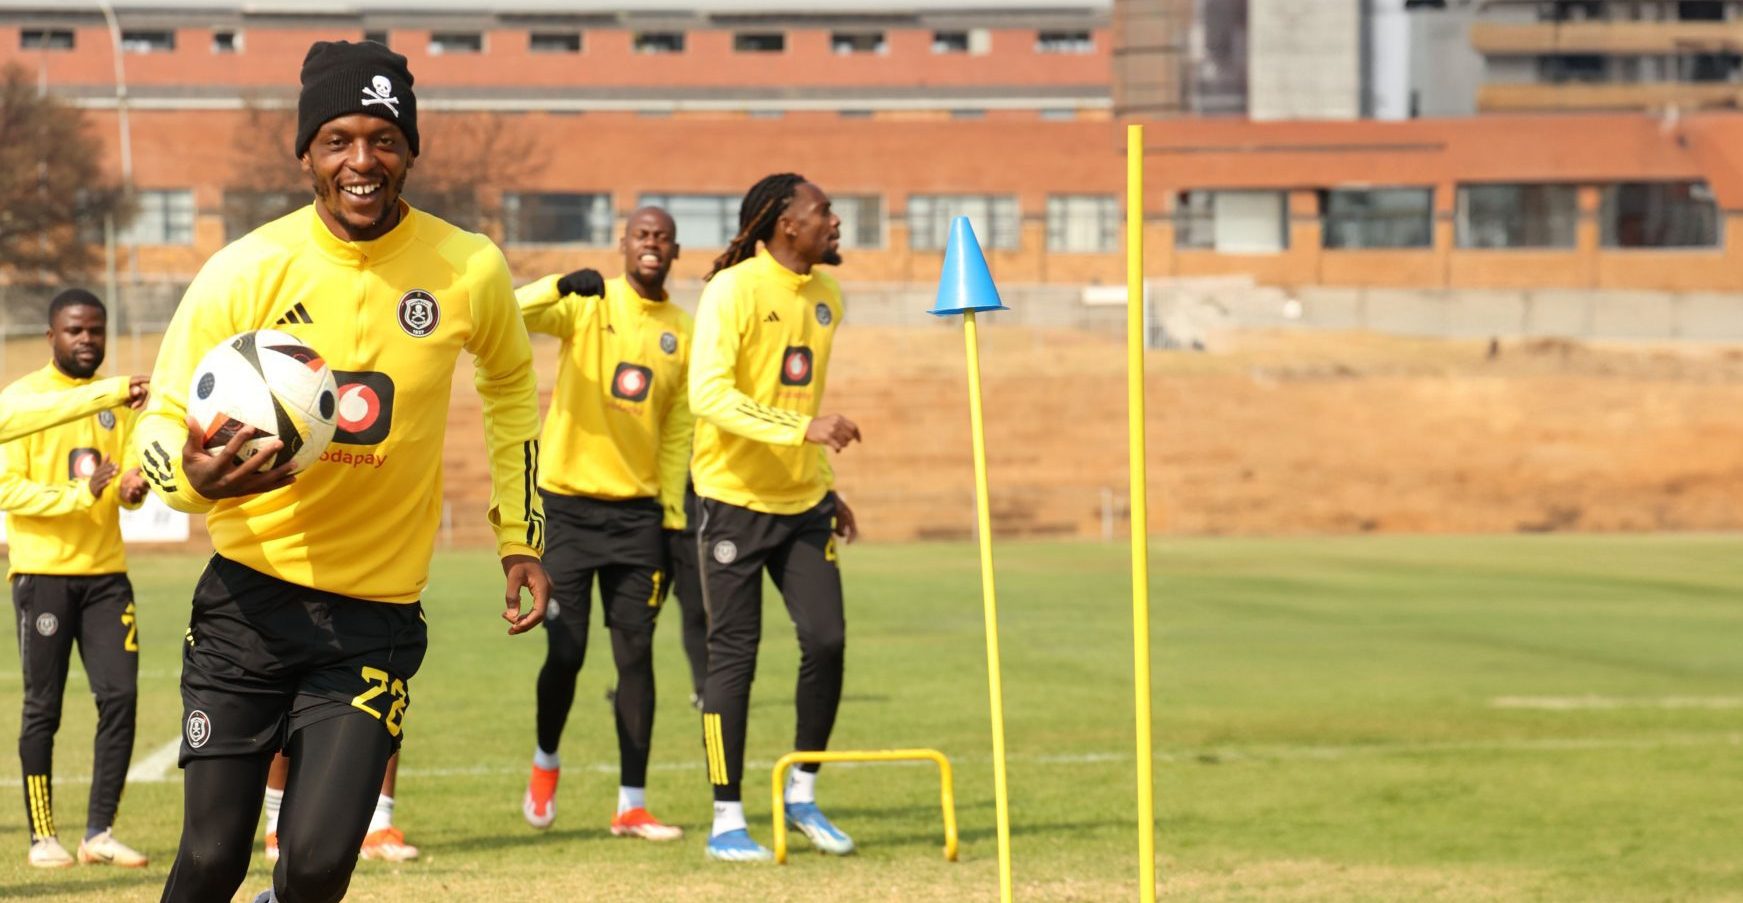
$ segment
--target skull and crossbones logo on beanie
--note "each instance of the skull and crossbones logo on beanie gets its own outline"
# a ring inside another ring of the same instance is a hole
[[[333,119],[354,114],[374,116],[396,124],[405,135],[414,157],[420,152],[416,100],[412,90],[413,80],[405,57],[376,42],[319,41],[312,44],[302,65],[295,153],[299,158],[306,152],[320,126]]]

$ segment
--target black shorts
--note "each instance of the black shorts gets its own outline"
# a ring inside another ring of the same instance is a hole
[[[669,571],[662,508],[654,499],[604,500],[541,491],[548,529],[543,564],[553,583],[552,609],[547,609],[546,626],[553,629],[559,624],[585,625],[589,615],[593,580],[599,580],[605,618],[608,627],[634,631],[653,631],[659,608],[669,592]]]
[[[258,755],[282,750],[290,734],[307,725],[360,711],[378,720],[398,747],[409,702],[409,682],[419,669],[427,648],[427,630],[420,603],[399,604],[366,601],[288,583],[215,555],[196,586],[190,623],[185,639],[181,688],[184,707],[181,763],[193,758]]]

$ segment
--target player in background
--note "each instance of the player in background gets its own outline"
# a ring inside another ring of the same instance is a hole
[[[363,859],[396,862],[414,861],[421,853],[417,847],[406,842],[403,832],[392,823],[400,755],[396,752],[389,760],[372,816],[359,854]],[[274,757],[268,775],[265,796],[265,831],[264,854],[268,862],[276,862],[280,856],[277,833],[278,823],[289,773],[289,760],[281,753]]]
[[[560,765],[558,749],[586,652],[594,579],[598,580],[604,622],[609,630],[618,683],[613,700],[620,761],[620,788],[611,833],[659,841],[676,840],[683,830],[660,822],[646,808],[646,779],[655,706],[652,642],[659,609],[669,588],[664,529],[683,529],[683,497],[690,454],[692,422],[687,401],[690,316],[669,302],[664,283],[679,250],[673,218],[655,206],[631,212],[620,242],[625,274],[607,281],[591,269],[544,277],[516,293],[528,330],[562,338],[557,381],[545,424],[539,488],[550,525],[546,560],[554,590],[545,622],[547,653],[537,681],[536,744],[522,812],[530,825],[544,829],[554,822]]]
[[[845,638],[842,590],[834,537],[852,540],[857,530],[852,511],[832,490],[833,472],[825,455],[861,438],[856,424],[839,414],[819,415],[832,343],[843,313],[839,286],[819,265],[839,265],[839,221],[822,189],[793,173],[767,176],[750,189],[740,205],[740,231],[714,265],[698,307],[690,379],[690,403],[697,419],[692,473],[701,503],[698,556],[709,621],[703,716],[705,748],[716,807],[707,856],[719,860],[752,861],[772,858],[747,832],[740,796],[750,693],[761,635],[763,571],[782,594],[797,633],[801,656],[796,692],[795,750],[826,749],[841,699]],[[816,764],[793,768],[785,794],[785,817],[823,853],[850,854],[854,842],[826,819],[815,803]]]
[[[54,745],[73,646],[77,644],[98,712],[86,830],[78,849],[78,861],[142,868],[148,859],[115,838],[112,831],[135,737],[138,665],[136,610],[120,533],[119,507],[138,508],[147,493],[146,483],[131,458],[128,442],[135,418],[122,393],[114,406],[5,444],[0,475],[0,508],[6,509],[12,591],[17,618],[24,701],[19,743],[30,844],[27,861],[34,867],[64,867],[75,862],[58,840],[53,815],[52,769]],[[106,309],[97,297],[81,288],[59,292],[49,306],[50,364],[0,391],[0,406],[40,394],[56,395],[94,385],[106,351]]]
[[[295,152],[314,191],[314,203],[253,231],[216,254],[196,275],[165,334],[137,442],[151,487],[175,509],[203,513],[216,553],[196,586],[182,664],[184,805],[181,845],[162,898],[167,901],[230,901],[246,873],[271,758],[282,748],[291,762],[278,829],[281,853],[263,900],[327,903],[344,897],[390,758],[399,745],[428,636],[420,604],[441,515],[444,444],[454,368],[463,351],[475,361],[492,489],[487,517],[497,533],[509,634],[528,631],[541,620],[550,586],[538,559],[545,538],[536,485],[538,398],[530,348],[502,253],[492,242],[411,207],[400,194],[419,147],[417,104],[405,58],[378,43],[317,42],[302,65]],[[323,356],[339,384],[338,428],[328,453],[293,480],[287,464],[272,466],[281,442],[273,438],[244,463],[236,454],[255,431],[246,427],[214,454],[202,448],[209,424],[189,423],[186,404],[190,375],[206,351],[235,333],[266,328],[286,331]],[[532,608],[522,611],[522,590],[532,592]]]
[[[145,406],[149,392],[149,382],[146,376],[106,378],[65,390],[45,390],[37,394],[10,399],[0,406],[0,443],[9,442],[27,435],[103,411],[125,406],[137,412]]]

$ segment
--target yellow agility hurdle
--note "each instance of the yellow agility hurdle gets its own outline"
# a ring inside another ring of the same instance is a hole
[[[795,751],[781,757],[772,768],[772,812],[775,861],[780,865],[787,862],[787,831],[782,790],[786,772],[793,765],[805,763],[921,761],[933,761],[939,766],[941,802],[945,836],[944,856],[949,861],[957,861],[958,838],[954,804],[953,773],[948,759],[939,751],[931,749],[896,749],[863,751]]]

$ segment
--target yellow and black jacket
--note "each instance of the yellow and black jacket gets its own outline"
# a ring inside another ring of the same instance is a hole
[[[690,369],[690,404],[697,422],[692,469],[697,495],[766,513],[787,514],[803,512],[821,501],[834,482],[824,446],[805,444],[805,431],[820,409],[833,339],[844,313],[839,286],[828,273],[795,274],[777,262],[764,249],[757,256],[717,273],[708,283],[698,304]]]
[[[137,414],[125,406],[126,392],[121,392],[121,404],[14,440],[0,448],[5,464],[0,474],[0,509],[7,512],[10,575],[31,574],[82,576],[124,573],[126,567],[119,520],[121,475],[136,466],[130,442]],[[73,379],[51,364],[16,381],[0,392],[0,406],[32,397],[80,390],[110,382]],[[121,470],[99,497],[92,497],[88,476],[105,457],[117,463]]]
[[[664,511],[663,526],[681,530],[685,524],[683,498],[691,450],[692,420],[688,403],[688,368],[692,323],[690,316],[666,300],[646,300],[621,276],[607,281],[603,297],[559,295],[556,274],[523,286],[516,294],[527,329],[562,339],[557,380],[543,430],[539,486],[549,492],[609,500],[657,498]]]
[[[166,502],[181,511],[203,512],[217,553],[284,581],[358,598],[401,603],[417,601],[424,587],[442,510],[443,449],[455,363],[463,350],[474,357],[493,489],[487,516],[497,532],[499,555],[538,555],[543,548],[543,515],[536,491],[538,401],[529,340],[516,305],[505,259],[492,241],[402,204],[402,222],[379,240],[353,243],[334,236],[309,206],[257,229],[213,256],[190,286],[163,340],[137,442],[147,477]],[[282,330],[303,340],[329,363],[339,387],[338,430],[328,451],[289,487],[243,499],[208,500],[195,493],[182,470],[187,390],[192,371],[205,352],[234,333],[262,328]]]

